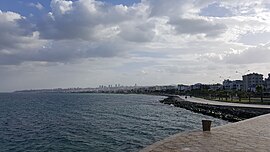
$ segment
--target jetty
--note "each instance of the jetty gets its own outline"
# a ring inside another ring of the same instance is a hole
[[[230,103],[214,101],[207,100],[199,98],[191,97],[185,98],[181,96],[173,95],[175,96],[169,96],[169,97],[165,99],[160,101],[162,103],[172,105],[192,111],[196,113],[200,113],[218,118],[232,122],[236,122],[251,118],[262,115],[270,113],[270,105],[245,104],[234,103]]]
[[[174,100],[166,100],[172,102],[170,104],[176,104],[180,102],[184,103],[189,102],[191,108],[193,104],[197,105],[193,107],[197,108],[201,106],[202,103],[205,106],[212,106],[219,107],[227,109],[238,108],[244,108],[244,114],[248,110],[254,110],[256,115],[261,115],[252,118],[248,118],[237,122],[213,128],[209,131],[196,130],[191,132],[179,133],[157,142],[141,150],[141,152],[217,152],[215,151],[228,152],[234,151],[241,152],[243,151],[248,152],[253,152],[257,151],[264,152],[268,152],[270,149],[270,114],[265,114],[270,111],[270,107],[266,105],[246,105],[234,103],[230,103],[218,102],[195,98],[190,99],[186,99],[180,98],[180,101],[173,97],[168,97]],[[261,113],[256,111],[265,111]]]

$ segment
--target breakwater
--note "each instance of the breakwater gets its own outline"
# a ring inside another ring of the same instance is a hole
[[[186,101],[177,96],[169,96],[169,97],[165,99],[160,101],[162,103],[171,105],[171,104],[177,107],[183,108],[192,111],[196,113],[200,113],[218,118],[232,122],[235,122],[247,119],[265,114],[270,113],[270,109],[258,108],[243,107],[229,106],[214,105],[199,103],[192,102]]]

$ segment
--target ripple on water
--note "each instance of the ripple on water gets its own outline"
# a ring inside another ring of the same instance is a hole
[[[201,128],[201,119],[209,118],[213,120],[215,125],[227,124],[227,122],[207,116],[190,112],[186,110],[162,104],[157,102],[165,97],[160,96],[138,95],[124,95],[92,94],[38,94],[25,93],[21,94],[0,94],[0,149],[4,151],[92,151],[96,152],[111,151],[119,152],[123,151],[136,151],[163,138],[176,133]]]

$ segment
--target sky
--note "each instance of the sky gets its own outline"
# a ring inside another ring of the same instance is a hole
[[[264,0],[153,0],[47,0],[0,0],[0,92],[28,89],[86,87],[96,87],[100,85],[112,85],[116,84],[145,86],[153,85],[188,84],[201,83],[221,83],[223,79],[241,79],[241,76],[249,71],[260,73],[266,77],[270,70],[270,0]]]

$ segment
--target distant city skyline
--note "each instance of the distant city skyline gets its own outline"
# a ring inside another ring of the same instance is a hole
[[[248,71],[263,74],[265,78],[270,71],[270,0],[247,0],[243,1],[237,0],[222,1],[212,0],[197,0],[193,1],[187,0],[132,0],[128,1],[120,0],[32,0],[25,1],[19,0],[0,0],[0,92],[29,89],[87,87],[97,87],[101,85],[112,85],[119,84],[129,86],[137,85],[143,86],[177,84],[212,83],[221,83],[223,78],[242,79],[242,75]]]

